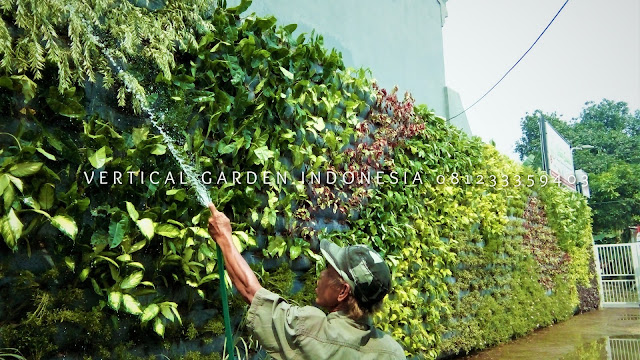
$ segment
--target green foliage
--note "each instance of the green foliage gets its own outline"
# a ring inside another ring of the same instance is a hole
[[[365,242],[383,254],[393,273],[394,287],[374,321],[402,344],[408,355],[433,359],[442,351],[468,350],[497,343],[569,316],[577,304],[576,282],[590,280],[585,236],[590,225],[587,212],[572,214],[572,209],[587,206],[559,189],[534,187],[554,220],[548,223],[558,239],[557,247],[580,261],[552,277],[553,295],[547,296],[541,282],[540,265],[522,249],[522,219],[531,191],[523,180],[540,175],[512,163],[476,138],[469,138],[424,106],[415,106],[409,93],[402,99],[371,82],[367,71],[345,69],[338,53],[323,49],[322,37],[291,36],[295,26],[276,27],[275,17],[238,16],[249,4],[243,1],[238,9],[222,9],[201,1],[169,2],[156,7],[124,1],[58,2],[45,6],[34,1],[1,1],[0,52],[3,56],[0,77],[0,113],[9,121],[2,122],[0,176],[0,229],[7,248],[19,255],[35,247],[54,256],[56,270],[41,278],[22,277],[37,301],[12,313],[12,325],[2,328],[3,339],[17,339],[20,330],[31,343],[19,343],[20,350],[36,358],[75,350],[55,340],[55,320],[81,327],[100,321],[88,334],[101,340],[86,346],[101,358],[133,358],[128,349],[165,341],[166,350],[185,338],[196,343],[224,332],[219,314],[202,319],[189,316],[201,308],[219,308],[218,288],[230,283],[218,277],[215,246],[206,229],[207,209],[202,207],[194,190],[167,174],[180,174],[168,142],[202,174],[211,175],[206,194],[234,223],[233,243],[251,259],[264,285],[303,306],[313,301],[316,276],[323,264],[316,244],[325,237],[342,245]],[[46,277],[93,296],[90,308],[75,312],[44,285]],[[108,338],[125,324],[131,342],[115,348]],[[468,321],[478,332],[456,335],[443,344],[441,335],[461,330]],[[240,315],[247,307],[235,296],[230,308]],[[165,128],[162,136],[142,117],[153,119]],[[313,181],[315,173],[336,173],[336,183],[325,177]],[[36,15],[35,23],[26,17],[26,7]],[[256,182],[248,180],[248,172],[259,174]],[[292,266],[307,272],[297,278]],[[303,289],[292,293],[298,280]],[[476,317],[464,320],[463,311]],[[501,308],[517,315],[509,318]]]
[[[634,225],[640,223],[640,213],[638,210],[640,203],[640,184],[637,180],[640,169],[640,161],[633,163],[628,163],[620,162],[609,164],[609,168],[605,171],[595,175],[590,178],[590,186],[592,190],[592,197],[589,202],[593,209],[594,219],[594,229],[599,232],[617,232],[617,238],[621,238],[622,230],[626,230],[628,226]]]
[[[640,146],[640,110],[630,111],[626,103],[604,99],[599,103],[588,102],[578,118],[569,123],[560,120],[556,114],[544,114],[538,110],[522,119],[521,124],[523,135],[516,145],[516,150],[522,159],[529,157],[528,164],[537,167],[541,166],[540,156],[539,117],[543,116],[572,146],[589,145],[596,147],[588,151],[580,150],[573,152],[575,168],[588,172],[591,197],[588,204],[593,210],[593,227],[598,240],[607,237],[616,237],[618,242],[622,240],[622,231],[640,221],[640,190],[637,179],[640,162],[640,154],[637,150]]]
[[[560,119],[557,113],[545,114],[541,110],[537,110],[530,114],[527,113],[521,120],[522,137],[516,143],[515,150],[519,155],[521,160],[527,160],[526,164],[536,169],[543,169],[540,143],[540,119],[541,117],[562,135],[567,136],[569,126],[566,122]],[[575,146],[580,144],[571,144]]]
[[[588,286],[594,274],[585,262],[593,258],[590,243],[590,214],[584,198],[566,191],[553,184],[538,181],[542,173],[534,173],[530,168],[517,166],[505,158],[494,155],[495,150],[485,151],[486,156],[493,159],[488,166],[490,170],[513,177],[518,176],[532,186],[516,186],[518,178],[511,180],[511,186],[486,187],[477,185],[469,190],[477,199],[472,208],[477,212],[490,206],[504,222],[492,223],[492,227],[498,230],[498,241],[483,229],[483,222],[457,230],[449,241],[458,258],[451,275],[447,279],[451,312],[444,315],[439,330],[443,338],[438,352],[446,354],[465,353],[502,343],[571,316],[579,304],[577,285]],[[528,183],[529,176],[536,180]],[[571,211],[577,208],[584,211]]]
[[[55,187],[52,183],[59,178],[47,165],[55,164],[55,157],[44,150],[41,139],[25,142],[19,137],[6,133],[0,133],[0,136],[5,135],[13,138],[6,150],[2,150],[2,158],[0,158],[0,194],[3,200],[2,210],[0,220],[0,232],[6,245],[13,250],[17,250],[19,240],[24,237],[47,220],[55,227],[59,229],[73,240],[77,232],[77,227],[74,220],[64,215],[51,216],[46,210],[52,209],[54,201],[53,194]]]
[[[188,352],[185,356],[180,358],[182,360],[221,360],[222,358],[220,354],[215,353],[207,355],[203,355],[199,353],[195,352]]]
[[[24,360],[26,359],[22,356],[21,356],[18,350],[14,348],[0,348],[0,358],[5,359],[11,359]]]
[[[539,267],[539,280],[545,289],[549,290],[554,288],[553,278],[561,274],[566,273],[566,269],[568,260],[568,254],[560,249],[558,242],[551,228],[547,226],[547,217],[543,208],[535,197],[531,197],[524,215],[526,232],[523,237],[523,241],[522,245],[527,253],[532,256]]]
[[[78,348],[84,347],[88,348],[102,344],[110,339],[112,331],[107,322],[105,314],[97,308],[88,311],[68,308],[77,299],[83,296],[75,291],[76,297],[70,297],[66,294],[59,293],[55,296],[44,292],[37,292],[33,300],[33,311],[28,313],[25,320],[18,324],[0,327],[0,333],[5,344],[11,344],[26,354],[30,354],[35,359],[39,359],[60,348],[52,339],[63,329],[73,329],[74,333],[78,331],[81,335],[74,338],[72,346]]]
[[[607,358],[607,338],[602,338],[600,339],[591,341],[583,344],[577,348],[572,352],[562,357],[560,360],[595,360],[600,359]]]
[[[208,332],[208,335],[213,336],[218,336],[223,334],[224,332],[224,326],[222,317],[218,317],[220,318],[213,319],[208,322],[205,325],[203,330],[204,332]]]
[[[274,270],[270,272],[266,272],[255,265],[251,268],[258,274],[261,285],[273,292],[286,296],[292,294],[293,284],[296,275],[291,270],[287,264],[282,264]]]
[[[203,32],[215,32],[215,26],[204,19],[214,6],[209,1],[170,1],[158,11],[151,11],[127,1],[99,0],[89,2],[79,1],[55,1],[45,4],[35,1],[24,1],[6,0],[0,3],[0,13],[4,16],[0,23],[0,54],[3,58],[0,68],[14,78],[31,73],[33,81],[43,79],[48,67],[53,67],[57,74],[57,88],[61,95],[73,88],[74,84],[82,86],[85,80],[95,82],[98,77],[102,77],[103,86],[110,88],[119,82],[120,92],[124,92],[124,85],[111,70],[115,65],[111,59],[122,65],[134,60],[154,64],[166,78],[171,78],[171,69],[176,65],[174,51],[198,46],[196,36]],[[81,116],[82,106],[76,106],[72,116]],[[134,97],[132,101],[139,106],[138,100]],[[25,101],[31,96],[25,95]]]

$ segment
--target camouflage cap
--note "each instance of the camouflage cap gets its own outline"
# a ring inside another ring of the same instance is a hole
[[[375,251],[369,247],[364,245],[354,245],[346,247],[341,247],[327,240],[322,240],[320,244],[320,248],[323,255],[327,261],[350,286],[353,294],[360,305],[365,307],[369,307],[381,301],[390,290],[391,286],[391,275],[388,267],[380,255]]]

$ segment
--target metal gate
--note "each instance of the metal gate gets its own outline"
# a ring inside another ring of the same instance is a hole
[[[637,360],[640,356],[640,339],[633,337],[607,337],[606,352],[607,350],[607,360]]]
[[[596,267],[599,273],[599,279],[600,303],[601,307],[638,307],[640,303],[640,243],[628,243],[622,244],[594,245]]]

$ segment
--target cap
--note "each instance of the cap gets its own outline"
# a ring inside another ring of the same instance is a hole
[[[381,301],[391,288],[391,276],[389,268],[380,255],[375,251],[369,247],[364,245],[353,245],[346,247],[341,247],[327,240],[321,240],[320,245],[321,252],[327,261],[350,286],[358,303],[365,307],[369,307]]]

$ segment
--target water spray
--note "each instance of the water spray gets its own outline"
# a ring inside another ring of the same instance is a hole
[[[164,141],[170,152],[186,176],[189,183],[195,190],[198,196],[198,200],[203,206],[207,207],[212,201],[204,185],[198,179],[196,168],[187,161],[177,149],[172,138],[166,132],[158,121],[164,121],[164,114],[160,113],[157,117],[149,106],[147,101],[139,92],[135,91],[135,84],[137,84],[137,79],[123,70],[111,56],[111,51],[102,43],[98,37],[93,34],[93,26],[83,19],[83,21],[89,30],[89,34],[94,42],[102,51],[116,71],[117,75],[121,78],[128,92],[132,94],[139,101],[141,110],[145,113],[150,121],[162,136]],[[235,360],[234,352],[233,337],[231,328],[229,311],[228,298],[225,280],[224,261],[221,248],[218,244],[217,249],[217,262],[221,284],[220,289],[223,311],[226,341],[225,346],[229,355],[228,359]],[[71,13],[75,11],[72,7],[68,7]]]
[[[206,207],[212,201],[204,185],[198,178],[196,168],[187,161],[178,150],[175,145],[172,138],[168,135],[160,124],[156,119],[156,116],[147,105],[147,101],[139,94],[134,91],[131,82],[135,80],[131,75],[123,71],[115,62],[108,52],[108,50],[104,50],[105,54],[113,66],[118,70],[118,74],[122,79],[128,91],[138,98],[140,103],[140,107],[147,115],[150,121],[162,136],[170,152],[186,176],[189,183],[196,191],[199,200],[202,205]],[[234,354],[233,335],[231,329],[228,296],[225,281],[224,260],[221,248],[218,244],[217,251],[217,262],[221,284],[220,289],[223,311],[223,315],[225,327],[226,347],[230,360],[235,360]],[[164,114],[160,114],[159,118],[162,122],[164,118]]]

